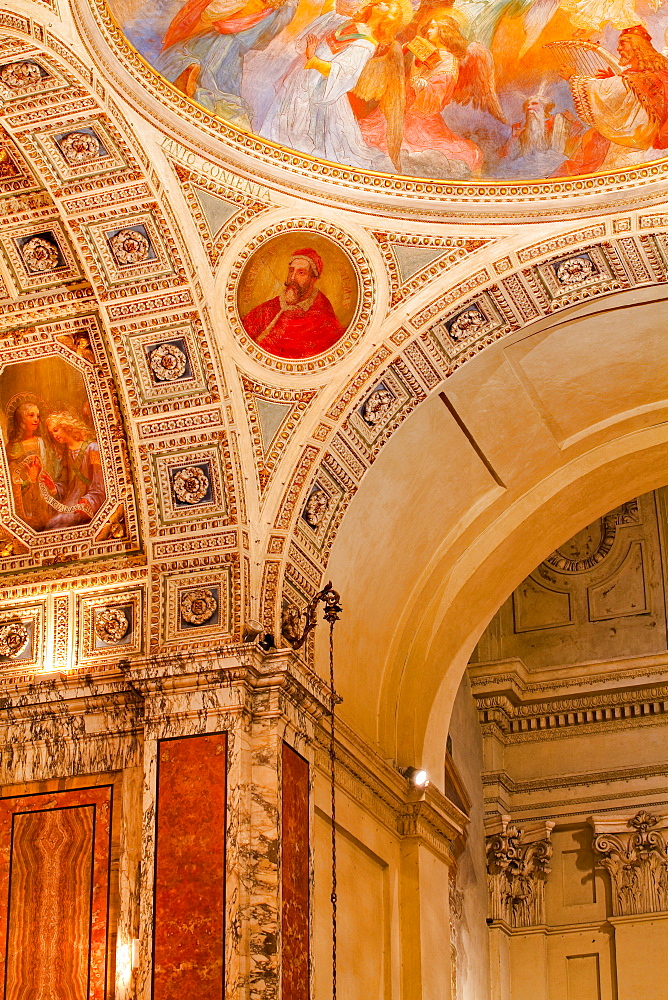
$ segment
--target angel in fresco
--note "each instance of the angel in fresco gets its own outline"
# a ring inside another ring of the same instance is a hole
[[[449,104],[471,105],[490,114],[505,125],[506,120],[496,92],[494,64],[490,51],[478,42],[466,40],[456,16],[442,13],[428,24],[423,35],[416,35],[406,46],[409,68],[406,84],[406,96],[400,145],[403,155],[412,158],[415,170],[415,154],[434,153],[443,158],[446,176],[466,170],[478,177],[482,171],[483,153],[479,146],[471,140],[457,134],[448,127],[442,113]],[[373,114],[361,119],[360,126],[365,142],[389,150],[389,118],[380,107]],[[401,92],[396,77],[388,74],[384,82],[385,93],[392,95]]]
[[[504,19],[520,22],[524,36],[522,43],[517,53],[517,58],[522,59],[536,44],[548,28],[555,29],[551,37],[543,36],[545,42],[559,38],[593,39],[599,36],[608,25],[619,31],[645,22],[636,10],[636,0],[491,0],[473,22],[473,29],[477,37],[492,47],[496,32]],[[650,7],[657,11],[662,4],[663,0],[650,0]]]
[[[67,508],[52,516],[46,526],[47,530],[89,523],[104,502],[106,495],[98,445],[91,430],[81,419],[66,411],[60,411],[48,415],[45,426],[55,443],[61,459],[60,473],[56,481],[46,474],[42,475],[49,491],[62,507]]]
[[[305,53],[289,70],[260,130],[261,135],[284,146],[318,157],[353,166],[369,169],[383,167],[385,158],[378,150],[369,148],[363,140],[348,97],[349,93],[355,88],[366,65],[377,52],[390,48],[396,34],[407,19],[403,5],[395,0],[375,0],[352,21],[347,21],[323,36],[309,29],[304,35]]]
[[[161,52],[155,63],[156,68],[181,91],[218,115],[250,125],[251,110],[241,96],[244,57],[250,50],[262,50],[290,23],[297,9],[298,0],[219,0],[188,0],[171,22],[165,35]]]
[[[8,433],[7,454],[16,515],[36,531],[43,531],[53,512],[40,489],[40,473],[53,468],[53,457],[41,432],[42,424],[42,413],[39,399],[31,394],[23,393],[11,400],[7,408],[9,428]]]

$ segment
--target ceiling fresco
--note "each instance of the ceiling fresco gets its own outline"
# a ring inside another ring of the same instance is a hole
[[[663,158],[668,144],[668,62],[665,36],[668,17],[661,0],[420,0],[378,0],[366,6],[355,0],[283,0],[108,0],[112,15],[142,57],[180,92],[224,121],[286,149],[353,168],[429,179],[522,181],[603,173]]]

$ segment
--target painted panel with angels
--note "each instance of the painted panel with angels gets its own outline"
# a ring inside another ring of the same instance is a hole
[[[38,533],[89,524],[106,499],[105,485],[98,444],[87,391],[82,374],[58,356],[6,366],[0,377],[0,416],[5,446],[5,459],[11,485],[11,501],[17,518]]]
[[[668,59],[664,50],[668,13],[661,0],[370,0],[263,0],[109,0],[113,15],[142,56],[177,89],[215,115],[289,149],[351,167],[412,176],[463,180],[477,178],[528,180],[603,172],[663,157],[668,146]]]

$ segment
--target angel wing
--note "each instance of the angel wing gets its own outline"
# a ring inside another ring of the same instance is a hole
[[[487,46],[491,46],[496,32],[501,20],[505,17],[512,19],[523,17],[531,6],[533,0],[491,0],[482,9],[480,13],[474,19],[471,30],[471,36]]]
[[[396,169],[400,171],[400,155],[403,136],[405,105],[405,80],[402,50],[399,43],[393,42],[383,54],[372,57],[365,66],[352,93],[361,101],[379,107],[387,123],[387,143],[389,155]]]
[[[520,59],[536,42],[544,29],[553,18],[560,6],[562,0],[534,0],[523,18],[523,23],[526,34],[524,42],[519,52]]]
[[[411,41],[417,35],[422,34],[424,28],[433,20],[437,20],[444,15],[452,14],[455,0],[420,0],[420,4],[404,30],[400,34],[400,40],[405,43]]]
[[[451,101],[462,104],[471,104],[475,107],[488,112],[502,123],[507,124],[507,120],[500,105],[496,89],[494,61],[491,52],[479,42],[471,42],[467,48],[466,56],[460,64],[457,82]]]

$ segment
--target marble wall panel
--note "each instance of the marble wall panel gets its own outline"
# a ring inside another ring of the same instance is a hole
[[[309,950],[310,933],[309,920],[310,903],[309,786],[309,763],[284,742],[282,748],[281,881],[282,894],[281,912],[282,1000],[309,1000],[310,969]]]
[[[153,1000],[181,1000],[186,995],[200,1000],[220,1000],[224,986],[223,952],[224,944],[225,840],[227,736],[224,732],[160,740],[158,745],[155,870]]]
[[[2,1000],[17,1000],[25,996],[65,998],[69,1000],[104,1000],[107,991],[108,925],[110,884],[112,789],[109,785],[50,793],[16,796],[0,799],[0,984]]]

